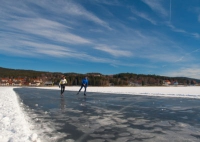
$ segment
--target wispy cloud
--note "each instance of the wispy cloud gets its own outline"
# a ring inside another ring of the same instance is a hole
[[[200,38],[200,34],[198,33],[187,32],[187,31],[183,29],[177,28],[173,25],[171,23],[167,23],[167,27],[168,25],[173,31],[178,33],[182,33],[186,35],[191,36],[198,39]]]
[[[16,19],[20,17],[33,17],[37,15],[37,13],[36,13],[32,10],[30,10],[30,7],[26,5],[28,3],[21,1],[16,2],[11,0],[6,0],[8,1],[1,1],[0,10],[0,14],[1,20],[3,20],[7,19],[12,20]]]
[[[154,25],[157,25],[156,21],[155,21],[146,14],[144,13],[139,12],[141,13],[138,12],[137,15],[138,16],[148,21]]]
[[[190,67],[180,68],[182,69],[171,71],[165,74],[166,76],[179,77],[186,77],[190,76],[188,77],[193,78],[200,79],[200,67],[195,67],[191,65]]]
[[[120,2],[117,0],[107,1],[109,0],[92,0],[90,1],[97,3],[95,2],[107,5],[109,5],[114,6],[112,5],[116,6],[114,5],[120,5]]]
[[[181,57],[177,60],[175,60],[175,62],[179,62],[183,60],[185,58],[183,56]]]
[[[112,48],[114,47],[109,47],[104,45],[100,45],[100,46],[95,47],[95,49],[102,51],[117,57],[123,56],[125,57],[129,57],[133,54],[129,51],[128,51]]]
[[[132,8],[131,11],[137,16],[148,21],[154,25],[157,25],[157,22],[151,18],[151,17],[146,14],[142,12],[136,11],[136,10]],[[134,19],[135,19],[135,18],[134,17]]]
[[[168,16],[168,13],[162,5],[162,3],[161,5],[162,0],[141,0],[146,4],[154,11],[158,13],[158,15],[164,16],[164,17]]]
[[[18,29],[19,30],[27,34],[32,34],[45,38],[55,41],[58,41],[66,43],[75,44],[86,44],[90,43],[90,41],[77,35],[70,33],[69,30],[70,27],[68,27],[57,22],[51,21],[46,19],[36,18],[28,18],[24,19],[24,18],[15,21],[9,24],[10,28]]]
[[[197,13],[197,21],[200,22],[200,7],[193,7],[191,11],[195,13],[196,15]]]
[[[183,61],[181,58],[181,56],[179,54],[173,53],[169,51],[164,50],[164,52],[155,52],[157,53],[150,52],[146,52],[142,57],[142,58],[147,59],[154,62],[160,62],[167,63],[171,64],[176,62],[179,61]]]
[[[65,12],[74,16],[79,16],[81,18],[86,18],[84,19],[89,20],[106,28],[110,30],[112,30],[112,29],[107,22],[106,22],[99,18],[91,12],[90,12],[80,5],[76,4],[77,3],[73,3],[69,2],[71,3],[67,3],[67,5],[65,9]]]
[[[197,49],[188,53],[183,54],[178,60],[175,60],[175,62],[183,62],[191,59],[189,56],[193,57],[192,56],[192,54],[200,51],[200,49]]]
[[[5,38],[9,36],[8,34],[1,42],[1,44],[0,49],[1,53],[5,53],[6,55],[10,55],[18,57],[43,58],[43,57],[47,58],[52,57],[54,57],[50,59],[60,59],[58,58],[65,59],[76,59],[88,62],[101,63],[111,64],[127,66],[133,66],[127,63],[128,64],[126,64],[117,59],[113,59],[108,56],[104,56],[102,57],[93,55],[86,52],[80,51],[79,49],[70,47],[55,45],[57,44],[50,44],[43,42],[35,41],[33,38],[32,40],[26,36],[21,37],[21,36],[14,35],[14,38],[11,35],[10,38]],[[124,57],[126,53],[129,54],[131,53],[127,52],[120,53],[120,50],[112,50],[112,52],[118,51],[117,52],[114,56],[123,56],[124,53]],[[15,38],[16,36],[19,38]]]
[[[8,32],[12,33],[12,40],[16,40],[20,37],[24,37],[25,34],[27,38],[33,39],[34,38],[38,38],[38,40],[47,40],[50,42],[59,42],[71,44],[90,44],[91,42],[90,40],[73,33],[76,30],[61,21],[56,21],[57,19],[53,19],[51,15],[55,15],[59,13],[63,13],[63,10],[59,11],[58,9],[54,10],[58,5],[62,5],[59,1],[58,3],[54,3],[47,1],[42,1],[44,2],[38,1],[21,1],[16,3],[9,0],[7,1],[3,1],[2,5],[0,7],[0,14],[1,20],[0,18],[1,25],[0,29],[2,29],[5,33],[0,35],[3,39],[5,37]],[[46,16],[43,12],[39,12],[41,9],[47,13],[50,15]],[[58,11],[54,13],[51,12],[54,11]],[[14,35],[17,35],[18,37],[14,37]],[[37,8],[34,6],[38,5],[38,7]],[[32,8],[29,7],[32,5]],[[62,10],[63,6],[61,6]],[[64,5],[68,3],[63,4]],[[18,33],[16,34],[13,33]]]
[[[28,17],[37,18],[35,17],[51,18],[53,17],[59,19],[58,15],[59,16],[61,16],[60,18],[64,21],[63,16],[66,16],[66,18],[70,16],[73,16],[74,20],[76,19],[80,19],[88,21],[90,21],[97,24],[110,30],[112,30],[112,29],[107,22],[106,22],[82,6],[74,1],[68,0],[70,1],[57,1],[55,2],[46,0],[42,1],[34,0],[36,1],[21,1],[16,3],[9,0],[8,1],[1,4],[3,9],[1,11],[0,17],[3,16],[4,18],[8,17],[12,18],[23,17]],[[45,12],[49,13],[53,14],[49,16],[49,17],[45,15]],[[31,6],[35,8],[30,8]],[[41,13],[43,13],[44,11],[44,14]]]
[[[198,33],[191,33],[192,36],[198,39],[200,39],[200,34]]]
[[[115,64],[120,64],[120,62],[109,58],[105,58],[97,57],[90,55],[84,52],[81,52],[75,49],[67,48],[69,47],[60,46],[52,44],[41,43],[37,43],[30,41],[24,41],[16,40],[18,41],[13,41],[12,45],[6,46],[6,44],[0,46],[0,50],[5,53],[6,51],[7,55],[13,54],[11,55],[26,57],[43,57],[47,56],[57,58],[68,59],[66,58],[85,60],[83,61],[92,62]],[[19,46],[15,46],[16,43]]]
[[[192,52],[200,52],[200,48],[197,49]]]
[[[173,25],[170,23],[168,23],[168,25],[173,31],[181,33],[185,33],[186,35],[187,32],[185,30],[177,28]]]
[[[45,55],[54,57],[59,58],[68,57],[70,56],[71,58],[71,53],[75,52],[74,51],[66,47],[64,47],[52,44],[48,44],[39,42],[28,41],[22,40],[15,40],[7,46],[5,45],[7,44],[3,44],[3,47],[0,47],[1,51],[3,51],[7,52],[8,56],[10,54],[12,54],[16,56],[23,56],[27,57],[29,56],[36,57],[43,56]]]

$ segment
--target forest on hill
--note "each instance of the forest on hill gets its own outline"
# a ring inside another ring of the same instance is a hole
[[[159,86],[163,85],[163,81],[167,80],[171,82],[172,84],[177,81],[179,85],[192,85],[199,84],[200,80],[196,79],[189,78],[183,77],[172,77],[153,75],[136,74],[132,73],[122,73],[111,75],[105,75],[98,73],[89,73],[85,74],[71,73],[51,72],[38,71],[30,70],[12,69],[4,68],[0,67],[0,79],[5,78],[11,78],[9,79],[18,78],[23,78],[27,80],[27,81],[31,81],[32,79],[36,79],[40,78],[44,81],[50,81],[54,82],[54,85],[58,84],[62,76],[65,75],[69,86],[74,85],[80,85],[83,77],[86,76],[88,77],[90,87],[91,86]]]

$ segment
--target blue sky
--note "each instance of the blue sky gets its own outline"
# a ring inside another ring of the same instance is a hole
[[[200,18],[200,0],[105,0],[22,0],[18,1],[14,0],[1,0],[0,11],[0,66],[7,68],[36,70],[40,71],[61,72],[65,73],[69,72],[84,73],[98,72],[106,75],[121,73],[152,74],[169,76],[173,77],[178,76],[182,76],[196,78],[200,79]]]

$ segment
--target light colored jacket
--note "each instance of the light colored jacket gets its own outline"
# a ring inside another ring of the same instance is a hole
[[[61,79],[59,83],[59,86],[63,84],[67,84],[67,80],[65,79]]]

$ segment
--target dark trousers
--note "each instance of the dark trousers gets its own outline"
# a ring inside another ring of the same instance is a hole
[[[65,85],[63,84],[61,84],[61,94],[63,94],[65,90]]]
[[[85,91],[84,89],[84,93],[85,95],[87,86],[85,86],[82,84],[80,89],[79,92],[81,91],[84,86]]]

